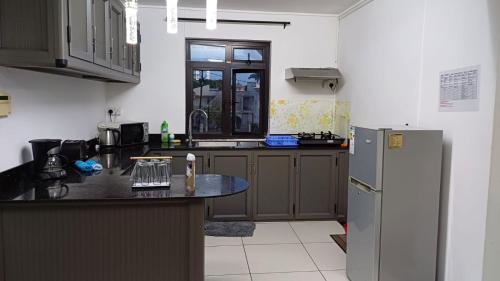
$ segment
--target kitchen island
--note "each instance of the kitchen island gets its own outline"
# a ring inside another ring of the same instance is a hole
[[[247,190],[249,184],[241,178],[217,175],[198,175],[195,193],[187,193],[183,176],[172,176],[171,188],[154,190],[132,189],[126,171],[119,167],[112,167],[99,174],[85,176],[75,172],[70,172],[68,178],[62,181],[39,181],[26,177],[5,176],[0,194],[0,280],[5,281],[116,281],[156,281],[160,280],[179,281],[204,281],[204,200],[237,194]]]

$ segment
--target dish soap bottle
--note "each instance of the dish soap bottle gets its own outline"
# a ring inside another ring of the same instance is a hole
[[[196,159],[195,155],[189,153],[186,158],[187,162],[186,169],[186,185],[187,191],[191,193],[194,192],[195,188],[196,181],[195,180],[196,173],[196,169],[195,165]]]
[[[166,121],[163,121],[162,125],[161,123],[161,142],[164,143],[168,143],[169,141],[168,123]]]

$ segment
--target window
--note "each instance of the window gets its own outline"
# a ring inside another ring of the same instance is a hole
[[[186,44],[186,87],[186,133],[188,129],[190,113],[197,108],[206,112],[208,116],[208,128],[202,114],[197,113],[193,114],[193,134],[198,138],[222,137],[227,138],[254,137],[262,137],[267,134],[268,126],[269,82],[269,66],[270,44],[266,42],[252,42],[187,39]]]

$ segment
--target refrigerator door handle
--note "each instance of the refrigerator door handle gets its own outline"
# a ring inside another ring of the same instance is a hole
[[[366,184],[360,181],[359,181],[352,177],[350,177],[350,183],[359,190],[368,193],[372,193],[377,191],[373,189],[373,188]]]

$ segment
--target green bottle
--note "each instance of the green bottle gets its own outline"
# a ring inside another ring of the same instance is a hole
[[[169,141],[169,136],[168,123],[165,121],[163,121],[161,125],[161,142],[164,143],[168,143]]]

